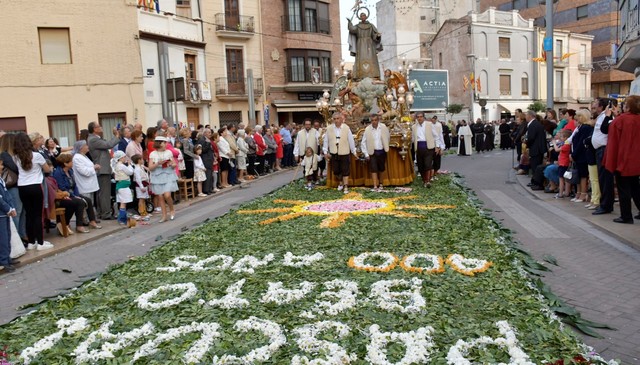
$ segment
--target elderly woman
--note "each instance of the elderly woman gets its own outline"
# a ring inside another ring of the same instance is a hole
[[[92,163],[88,156],[89,148],[85,140],[80,140],[75,142],[73,151],[72,162],[74,173],[74,181],[79,195],[92,201],[93,201],[93,194],[99,190],[99,186],[97,172],[100,168],[100,165]],[[89,209],[93,209],[93,204],[86,208]]]
[[[229,144],[226,138],[227,138],[229,132],[226,127],[224,127],[219,129],[218,133],[219,137],[216,141],[217,147],[218,145],[219,155],[221,159],[219,167],[220,173],[220,187],[225,188],[229,187],[228,178],[230,167],[230,157],[231,149]]]
[[[571,138],[571,160],[578,171],[580,181],[577,190],[576,197],[571,201],[578,202],[587,202],[588,200],[587,183],[589,176],[587,153],[587,149],[585,145],[585,139],[591,136],[593,132],[593,127],[591,123],[591,116],[589,111],[583,109],[577,112],[577,119],[578,125],[575,132]]]
[[[78,186],[74,178],[73,161],[73,157],[69,154],[64,153],[57,157],[58,167],[53,171],[53,176],[58,185],[58,189],[68,193],[70,199],[80,203],[80,209],[76,213],[76,225],[79,232],[85,233],[89,230],[80,229],[81,226],[85,227],[88,225],[84,223],[85,211],[89,221],[88,226],[95,229],[101,229],[102,227],[97,224],[96,219],[95,212],[93,208],[93,201],[89,197],[81,195],[79,192]],[[67,222],[71,214],[67,213]]]
[[[213,179],[213,175],[214,155],[211,140],[212,133],[210,129],[206,128],[203,132],[202,136],[198,140],[198,144],[202,145],[202,151],[201,158],[206,170],[205,172],[206,180],[203,185],[203,194],[212,194],[215,187]]]
[[[250,150],[245,140],[246,134],[244,129],[239,129],[237,133],[238,135],[236,143],[238,148],[238,153],[236,154],[236,158],[238,174],[238,182],[245,182],[244,177],[246,173],[247,165],[247,152]]]
[[[264,141],[267,147],[265,151],[265,155],[266,163],[268,170],[268,172],[273,172],[275,167],[276,157],[277,144],[275,139],[271,128],[266,128],[265,130]]]
[[[634,219],[640,219],[640,214],[633,217],[631,201],[635,203],[636,208],[640,210],[640,161],[638,157],[640,153],[640,96],[632,95],[626,98],[623,113],[616,117],[609,127],[608,132],[608,143],[603,164],[606,169],[614,174],[619,195],[620,210],[621,216],[612,220],[617,223],[633,224]]]
[[[131,159],[134,155],[138,154],[142,156],[143,154],[143,147],[142,145],[144,137],[142,131],[138,130],[134,130],[131,134],[131,140],[127,145],[124,151],[129,158]]]
[[[256,143],[253,136],[254,132],[253,128],[249,127],[246,127],[245,132],[246,132],[245,141],[248,149],[247,154],[247,172],[248,176],[252,179],[256,177],[257,173],[255,168],[256,162],[257,155],[256,157],[257,148]]]
[[[192,139],[190,138],[191,134],[190,128],[184,127],[179,132],[181,145],[181,149],[184,159],[185,167],[185,171],[184,173],[186,178],[193,178],[194,174],[194,157],[195,159],[194,145]]]

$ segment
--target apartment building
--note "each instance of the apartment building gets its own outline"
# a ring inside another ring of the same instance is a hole
[[[89,121],[102,121],[106,126],[146,120],[145,111],[142,69],[138,45],[137,10],[134,2],[115,2],[106,8],[90,6],[84,0],[68,0],[64,2],[47,0],[39,2],[37,6],[27,7],[21,2],[2,2],[3,20],[0,24],[0,49],[4,50],[0,62],[0,99],[2,103],[0,110],[0,129],[7,131],[39,132],[44,135],[56,137],[62,146],[71,146],[76,140],[79,130],[86,128]]]
[[[269,108],[269,124],[295,122],[301,124],[304,118],[320,118],[316,106],[316,101],[322,96],[323,90],[331,90],[335,81],[334,69],[340,69],[341,53],[340,42],[347,43],[347,32],[341,32],[339,19],[340,13],[338,0],[286,0],[282,1],[260,0],[261,14],[263,69],[265,89],[264,106]]]
[[[633,74],[619,69],[615,69],[617,45],[621,42],[619,25],[623,21],[618,12],[618,1],[604,0],[559,0],[554,2],[554,27],[576,33],[588,34],[593,36],[591,57],[592,65],[591,88],[593,97],[611,94],[625,94],[629,92],[630,83],[634,78]],[[480,0],[481,11],[494,7],[502,11],[519,10],[524,19],[534,19],[534,25],[542,27],[546,26],[545,19],[545,6],[543,1],[535,0]],[[569,52],[576,52],[580,50],[570,49]]]

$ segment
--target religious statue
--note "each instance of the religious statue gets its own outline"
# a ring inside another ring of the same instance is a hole
[[[362,12],[359,16],[360,21],[357,25],[353,25],[351,19],[348,19],[349,36],[348,41],[350,54],[355,57],[355,61],[353,69],[353,78],[357,80],[361,80],[368,77],[371,78],[380,79],[380,69],[377,55],[383,48],[381,44],[381,33],[379,33],[374,25],[368,22],[366,13]]]

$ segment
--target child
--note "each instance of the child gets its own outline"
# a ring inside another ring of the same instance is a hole
[[[527,148],[526,148],[521,151],[523,152],[522,153],[521,158],[518,166],[517,167],[517,175],[527,175],[530,169],[529,152]]]
[[[6,272],[12,272],[16,270],[11,264],[11,260],[10,256],[11,252],[11,230],[10,221],[11,217],[15,217],[17,213],[14,207],[14,203],[6,187],[5,182],[0,176],[0,268]],[[1,159],[0,162],[0,175],[4,167]]]
[[[207,195],[202,192],[203,181],[206,181],[206,169],[202,160],[200,156],[202,153],[202,145],[198,144],[194,147],[194,152],[196,156],[194,158],[194,182],[197,182],[198,197],[206,197]]]
[[[178,165],[178,176],[183,176],[184,171],[186,170],[186,166],[183,153],[182,152],[182,144],[178,139],[177,141],[176,139],[174,148],[178,151],[177,163]]]
[[[133,175],[134,171],[133,167],[129,165],[125,152],[121,151],[116,151],[113,158],[111,159],[110,164],[115,176],[116,186],[116,200],[119,204],[118,223],[122,225],[128,225],[128,219],[126,209],[126,204],[134,201],[130,187],[131,183],[130,177]]]
[[[136,154],[131,157],[134,167],[134,179],[136,186],[136,195],[138,199],[138,212],[143,218],[147,218],[148,213],[146,210],[146,200],[150,198],[149,191],[149,184],[150,186],[149,174],[146,167],[144,165],[144,160],[140,154]]]
[[[558,161],[559,190],[555,197],[557,200],[569,196],[571,190],[571,184],[563,175],[568,170],[570,163],[570,159],[571,145],[565,141],[571,136],[571,131],[562,129],[557,135],[557,140],[554,146],[554,151],[559,152]]]
[[[307,182],[306,189],[310,191],[313,189],[314,173],[318,167],[317,161],[317,157],[311,147],[307,147],[305,151],[305,156],[302,162],[303,170],[305,178]]]

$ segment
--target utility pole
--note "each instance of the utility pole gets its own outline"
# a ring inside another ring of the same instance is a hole
[[[248,90],[247,94],[248,96],[249,121],[249,125],[252,126],[256,125],[255,114],[254,86],[253,69],[247,69],[247,84]]]
[[[554,0],[546,0],[546,32],[544,42],[544,50],[546,53],[547,81],[547,108],[553,109],[554,105],[554,54],[553,50],[554,46],[553,7]]]

